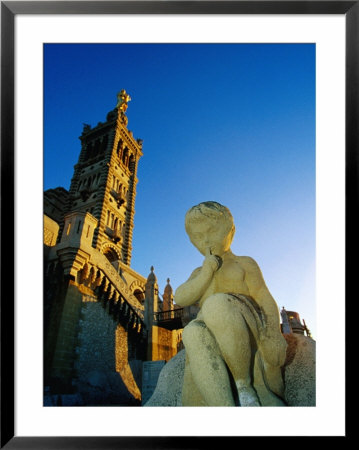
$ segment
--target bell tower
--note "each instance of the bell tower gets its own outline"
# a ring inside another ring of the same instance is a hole
[[[74,168],[74,172],[70,188],[70,212],[78,212],[89,213],[98,221],[98,225],[94,232],[92,246],[97,249],[107,257],[112,264],[119,260],[129,266],[131,261],[134,220],[138,162],[142,154],[142,140],[134,138],[132,132],[127,128],[128,120],[126,113],[128,103],[131,99],[124,89],[117,96],[117,106],[107,114],[105,123],[100,122],[94,127],[84,123],[82,135],[80,136],[81,150],[78,161]]]

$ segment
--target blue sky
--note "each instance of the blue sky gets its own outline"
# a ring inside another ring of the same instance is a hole
[[[202,257],[189,241],[184,229],[184,215],[190,207],[202,201],[215,200],[229,207],[234,217],[236,228],[232,249],[235,254],[252,256],[259,263],[268,286],[280,308],[298,311],[316,337],[315,280],[315,45],[303,44],[48,44],[44,49],[44,189],[62,186],[68,189],[80,149],[79,137],[84,123],[94,125],[106,119],[106,114],[116,106],[116,93],[125,88],[132,98],[127,111],[128,126],[136,138],[142,138],[144,155],[139,162],[133,250],[131,267],[146,277],[153,264],[162,294],[168,276],[174,289],[187,279],[193,269],[202,264]]]

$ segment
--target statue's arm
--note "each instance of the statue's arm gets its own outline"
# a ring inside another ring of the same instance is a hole
[[[245,260],[245,280],[250,293],[250,294],[263,311],[265,316],[266,327],[266,331],[268,334],[280,332],[280,315],[278,307],[275,301],[266,285],[261,271],[258,265],[254,259],[247,257]]]
[[[197,302],[202,297],[209,285],[213,277],[214,272],[218,269],[218,260],[213,255],[207,254],[202,266],[194,270],[188,280],[177,288],[175,292],[174,299],[175,303],[183,307],[191,305]]]
[[[246,274],[245,278],[250,294],[256,302],[261,308],[264,314],[265,323],[265,327],[260,334],[261,347],[262,353],[266,362],[274,366],[282,366],[285,360],[287,344],[281,332],[280,323],[280,316],[279,309],[274,299],[268,289],[263,278],[262,273],[257,263],[251,258],[246,258],[245,269]]]

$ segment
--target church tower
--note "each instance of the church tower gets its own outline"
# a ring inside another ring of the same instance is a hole
[[[128,103],[131,99],[124,89],[118,95],[118,101],[115,109],[107,114],[106,123],[99,122],[95,127],[85,124],[80,138],[81,142],[81,152],[77,163],[74,168],[74,174],[71,181],[69,211],[88,212],[98,221],[98,225],[94,233],[92,246],[104,254],[115,267],[118,260],[129,266],[131,260],[134,219],[138,161],[142,155],[142,140],[134,138],[132,132],[127,128],[128,120],[126,114]]]
[[[44,193],[44,235],[45,251],[44,302],[44,375],[45,385],[53,394],[80,393],[84,404],[103,403],[110,404],[114,401],[113,392],[104,385],[100,399],[94,400],[97,390],[84,391],[90,382],[88,378],[94,371],[101,372],[104,379],[109,376],[117,384],[118,402],[138,402],[140,397],[138,386],[141,374],[142,360],[146,358],[147,332],[144,321],[144,297],[146,278],[130,267],[132,248],[138,161],[142,155],[142,141],[134,139],[132,132],[128,130],[126,112],[130,96],[123,90],[119,93],[116,107],[107,114],[106,121],[94,127],[85,124],[80,138],[81,150],[72,178],[69,192],[62,188],[52,189]]]
[[[142,362],[167,361],[177,353],[177,343],[179,336],[177,328],[166,329],[158,325],[158,315],[160,307],[158,285],[153,266],[147,279],[130,267],[134,221],[138,162],[142,155],[142,141],[134,138],[128,127],[126,112],[131,97],[123,90],[119,93],[116,107],[106,115],[106,123],[99,122],[95,127],[85,124],[80,138],[81,150],[72,178],[69,192],[61,187],[44,192],[44,388],[47,405],[53,404],[53,395],[73,395],[72,401],[80,405],[137,405],[141,399]],[[163,297],[164,307],[171,310],[169,319],[173,319],[173,292],[168,280]]]

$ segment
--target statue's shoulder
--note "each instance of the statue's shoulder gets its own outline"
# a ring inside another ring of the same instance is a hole
[[[252,257],[248,256],[237,256],[237,259],[238,261],[242,266],[245,270],[257,270],[259,267],[256,261]]]

